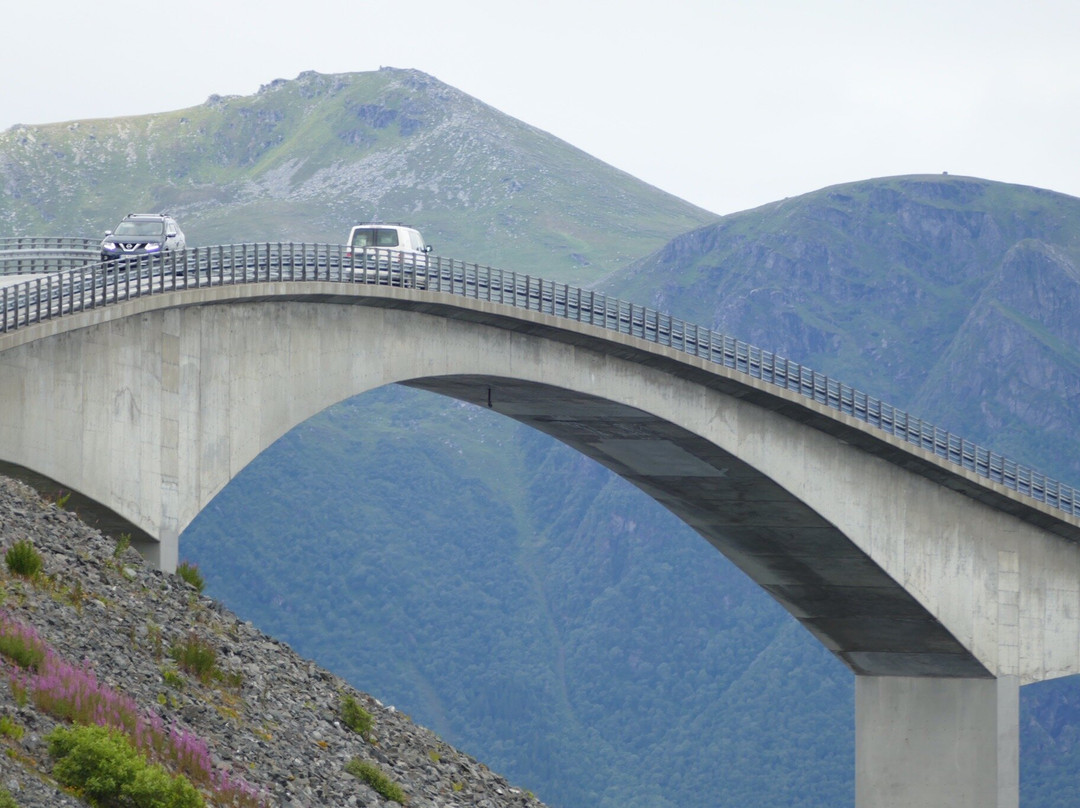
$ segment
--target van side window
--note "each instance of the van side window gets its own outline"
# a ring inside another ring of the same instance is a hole
[[[393,229],[380,229],[376,231],[376,247],[398,247],[399,243],[397,231]]]

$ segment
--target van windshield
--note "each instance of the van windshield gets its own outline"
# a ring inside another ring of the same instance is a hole
[[[354,231],[351,246],[358,249],[369,247],[399,247],[398,230],[387,228],[359,228]]]

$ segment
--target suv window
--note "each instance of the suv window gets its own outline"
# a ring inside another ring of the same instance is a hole
[[[118,224],[113,235],[120,238],[125,237],[154,236],[161,235],[165,228],[165,222],[158,220],[139,221],[135,220],[125,219]]]

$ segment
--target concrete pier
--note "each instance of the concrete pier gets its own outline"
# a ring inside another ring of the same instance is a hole
[[[1019,683],[1016,677],[968,679],[857,676],[856,681],[856,803],[859,808],[1019,808]]]

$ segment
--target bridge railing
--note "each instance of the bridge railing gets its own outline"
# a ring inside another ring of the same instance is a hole
[[[71,237],[19,237],[15,238],[0,238],[0,275],[18,275],[57,271],[79,267],[98,259],[100,255],[100,240]]]
[[[812,369],[719,332],[683,321],[658,311],[596,292],[536,277],[440,257],[372,249],[353,252],[339,245],[284,243],[219,245],[116,262],[88,264],[78,269],[57,272],[39,268],[37,277],[0,288],[0,334],[46,320],[142,296],[210,286],[283,281],[391,285],[484,300],[560,317],[639,338],[701,358],[796,393],[899,438],[989,480],[1072,515],[1080,515],[1080,491],[898,409]]]
[[[86,252],[99,253],[101,239],[90,239],[78,237],[40,237],[0,237],[0,252],[12,250],[82,250]]]

